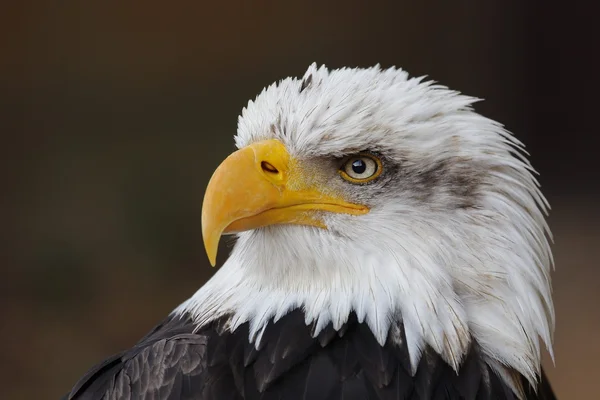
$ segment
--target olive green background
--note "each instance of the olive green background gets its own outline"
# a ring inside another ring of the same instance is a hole
[[[292,1],[257,0],[172,2],[112,1],[26,1],[0,5],[0,262],[0,399],[58,399],[94,362],[131,345],[184,299],[190,296],[212,273],[202,247],[200,220],[202,195],[212,171],[232,149],[238,113],[265,85],[290,75],[301,75],[312,61],[332,66],[398,65],[415,75],[424,75],[467,94],[487,99],[476,107],[480,112],[503,123],[527,145],[553,210],[549,221],[555,234],[556,367],[546,358],[546,368],[560,399],[588,399],[597,395],[600,349],[600,296],[597,261],[600,256],[597,149],[595,145],[598,89],[591,12],[573,2],[467,1],[442,2]],[[224,260],[231,242],[223,244],[219,260]]]

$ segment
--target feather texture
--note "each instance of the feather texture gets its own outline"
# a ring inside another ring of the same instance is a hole
[[[516,399],[515,393],[484,362],[476,345],[472,346],[458,373],[430,348],[424,350],[424,354],[414,375],[405,367],[407,355],[405,347],[389,339],[382,347],[366,324],[359,323],[355,313],[350,317],[343,333],[331,336],[327,345],[322,346],[318,337],[312,335],[313,326],[306,326],[302,310],[294,310],[276,322],[270,321],[263,336],[263,345],[251,362],[246,364],[242,362],[250,331],[248,322],[233,331],[220,331],[216,325],[230,317],[210,324],[197,332],[192,319],[188,317],[170,316],[150,334],[130,350],[111,358],[90,371],[75,387],[68,398],[72,400],[151,399],[161,400],[202,399],[309,399],[313,400],[382,399],[388,400],[407,399]],[[521,376],[527,390],[525,399],[552,400],[551,390],[542,383],[535,393]],[[402,331],[401,323],[395,325]]]

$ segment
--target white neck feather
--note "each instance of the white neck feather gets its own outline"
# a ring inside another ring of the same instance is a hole
[[[385,343],[392,321],[402,318],[413,370],[417,367],[424,346],[429,345],[457,370],[472,340],[476,341],[492,367],[510,366],[534,383],[540,371],[539,334],[550,351],[554,320],[548,268],[550,264],[547,242],[534,231],[514,224],[509,216],[501,214],[513,211],[499,209],[499,213],[466,211],[462,216],[454,214],[450,222],[441,212],[437,223],[431,225],[431,215],[411,218],[405,225],[394,224],[395,231],[371,237],[355,237],[335,236],[315,228],[292,226],[275,226],[241,234],[229,258],[211,280],[175,311],[181,313],[190,311],[199,327],[223,315],[232,315],[230,330],[250,321],[250,340],[260,341],[262,332],[269,320],[278,319],[294,308],[304,308],[307,324],[316,322],[316,334],[330,322],[338,329],[353,311],[367,323],[380,343]],[[371,226],[386,227],[375,213],[369,216]],[[488,202],[498,201],[501,209],[501,200],[489,195]],[[531,217],[523,213],[522,217],[532,222]]]

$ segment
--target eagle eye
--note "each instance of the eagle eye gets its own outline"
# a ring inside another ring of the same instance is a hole
[[[374,180],[383,172],[383,168],[381,160],[373,155],[361,153],[357,155],[351,156],[346,159],[339,172],[342,178],[352,183],[365,183]]]

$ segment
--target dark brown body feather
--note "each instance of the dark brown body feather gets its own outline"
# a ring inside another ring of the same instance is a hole
[[[366,324],[359,323],[353,314],[341,331],[334,331],[330,325],[316,337],[312,337],[311,326],[306,326],[303,313],[297,309],[266,328],[258,351],[248,340],[248,324],[241,325],[234,333],[222,332],[223,319],[195,332],[191,319],[170,316],[131,349],[110,358],[90,370],[75,386],[67,398],[75,400],[148,399],[164,400],[189,399],[199,400],[210,399],[305,399],[309,400],[416,399],[422,400],[437,399],[517,399],[512,391],[481,359],[477,347],[473,347],[457,374],[434,352],[426,350],[414,377],[410,372],[409,358],[405,346],[388,343],[382,347],[377,342]],[[543,375],[537,393],[524,381],[527,399],[551,400],[556,398]]]

